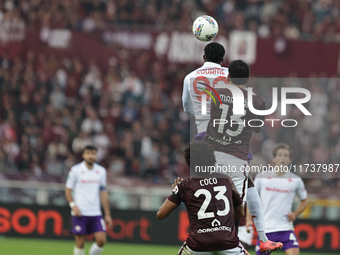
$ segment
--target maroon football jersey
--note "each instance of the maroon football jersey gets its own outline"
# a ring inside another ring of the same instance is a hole
[[[247,90],[241,89],[244,95],[245,103],[245,115],[233,115],[233,99],[232,94],[228,88],[224,88],[216,90],[220,97],[222,102],[222,106],[218,100],[216,100],[217,105],[211,102],[210,120],[207,128],[207,132],[204,141],[208,143],[214,150],[232,155],[243,160],[247,160],[247,156],[249,151],[249,143],[253,129],[251,126],[256,126],[261,125],[259,120],[264,120],[264,116],[258,116],[252,113],[248,108],[248,94]],[[253,105],[256,110],[264,110],[266,106],[265,101],[262,97],[253,94]],[[256,121],[249,121],[251,120],[258,120]]]
[[[234,208],[242,205],[242,200],[234,185],[229,177],[224,176],[224,178],[191,178],[181,182],[173,189],[174,196],[169,196],[169,200],[180,205],[180,202],[184,202],[186,206],[188,213],[190,225],[190,233],[186,242],[190,249],[197,251],[211,251],[231,249],[239,246],[239,241],[234,223]]]

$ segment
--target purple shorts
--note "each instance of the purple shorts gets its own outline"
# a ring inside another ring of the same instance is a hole
[[[106,231],[106,227],[105,222],[102,216],[82,216],[80,217],[72,216],[72,226],[71,233],[75,235],[85,235],[92,234],[96,232],[101,232]]]
[[[204,141],[204,140],[206,133],[207,132],[203,132],[201,133],[200,133],[196,135],[195,136],[195,141]],[[248,163],[250,163],[250,162],[253,158],[250,150],[249,150],[247,158]]]
[[[270,233],[266,233],[268,239],[274,242],[282,242],[283,244],[283,249],[284,251],[292,248],[299,248],[299,246],[297,238],[294,232],[294,231],[289,230],[291,231],[282,231]],[[259,250],[259,240],[258,238],[257,243],[255,250],[256,250],[256,255],[269,254],[271,253],[261,253]]]

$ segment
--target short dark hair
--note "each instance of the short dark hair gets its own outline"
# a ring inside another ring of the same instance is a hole
[[[285,143],[279,143],[274,147],[273,152],[273,157],[275,158],[277,153],[279,149],[287,149],[289,152],[289,158],[291,158],[292,151],[289,145]]]
[[[93,145],[88,145],[83,148],[83,153],[87,150],[93,150],[98,151],[97,147]]]
[[[215,166],[216,160],[213,149],[206,143],[204,142],[200,142],[196,141],[194,142],[190,142],[188,146],[185,150],[184,152],[184,156],[188,166],[190,167],[191,171],[195,172],[195,166]]]
[[[234,84],[239,85],[244,85],[248,82],[250,74],[250,69],[249,65],[245,62],[241,60],[234,60],[236,61],[232,61],[229,66],[229,75],[230,79]]]
[[[204,47],[204,53],[206,57],[206,61],[217,63],[219,64],[219,63],[223,62],[224,54],[225,56],[225,51],[224,47],[220,44],[215,42],[211,43],[210,43]]]

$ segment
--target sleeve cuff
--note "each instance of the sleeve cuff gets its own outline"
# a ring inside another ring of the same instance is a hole
[[[177,199],[175,194],[170,195],[167,199],[169,200],[169,201],[178,205],[180,205],[180,201],[178,200]]]
[[[71,189],[73,189],[73,186],[69,184],[66,184],[66,188]]]

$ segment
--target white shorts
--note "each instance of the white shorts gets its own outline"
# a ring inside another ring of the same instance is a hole
[[[248,172],[246,171],[245,170],[248,165],[248,162],[226,153],[216,151],[214,152],[216,159],[216,161],[217,165],[227,167],[224,169],[231,169],[231,171],[225,172],[222,174],[227,174],[232,180],[238,191],[243,201],[243,207],[245,202],[248,185]]]
[[[238,229],[238,234],[239,240],[243,242],[244,243],[245,243],[250,246],[252,245],[253,234],[254,230],[253,232],[253,228],[254,227],[250,226],[250,233],[247,232],[246,227],[247,226],[240,226]]]
[[[179,255],[245,255],[247,254],[241,243],[239,243],[239,246],[235,248],[226,250],[214,251],[208,251],[199,252],[191,250],[186,244],[186,242],[184,242],[178,254]]]

